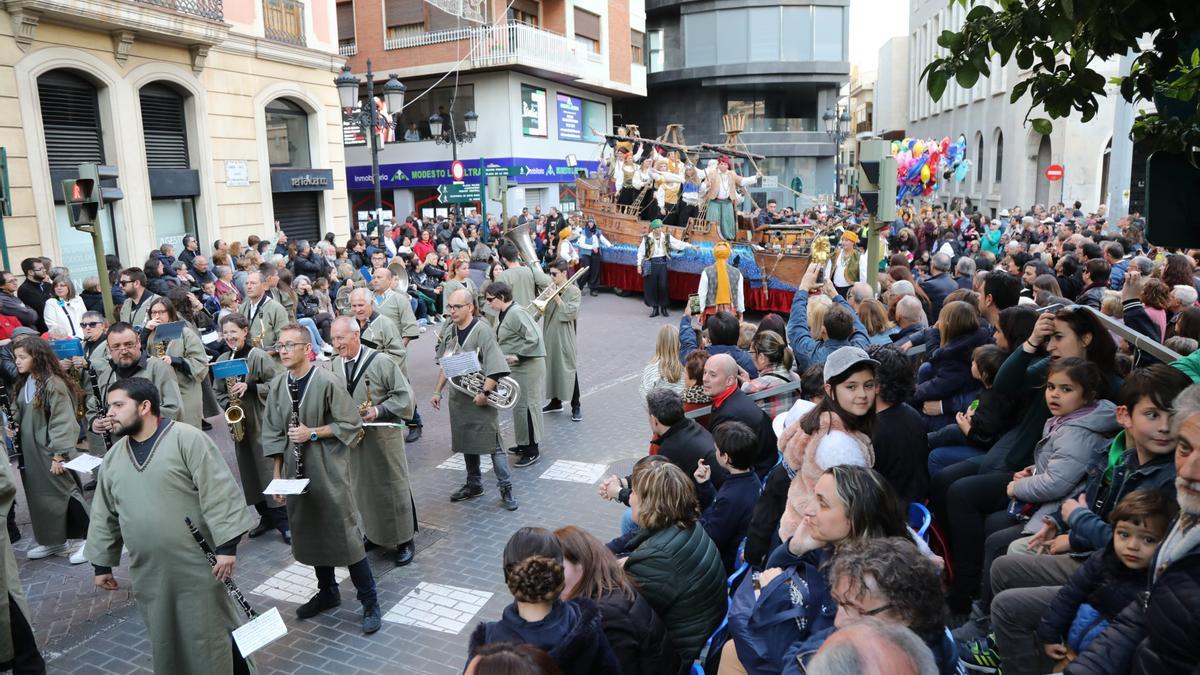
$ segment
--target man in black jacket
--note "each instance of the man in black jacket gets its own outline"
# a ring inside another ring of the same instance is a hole
[[[664,456],[691,477],[697,468],[698,460],[703,459],[712,469],[712,482],[718,489],[728,473],[716,461],[713,437],[709,431],[695,421],[685,417],[682,397],[677,392],[661,387],[652,390],[646,395],[651,427],[658,439],[659,455]]]
[[[710,431],[726,420],[739,420],[757,432],[759,440],[759,449],[754,464],[756,472],[761,479],[778,461],[777,440],[769,416],[740,389],[739,368],[733,357],[727,354],[717,354],[710,357],[705,364],[702,387],[704,391],[713,401],[709,422]]]
[[[7,271],[0,271],[0,314],[16,318],[24,327],[35,328],[39,318],[38,312],[24,303],[17,295],[18,281],[15,275]]]
[[[930,299],[930,321],[936,321],[939,315],[947,295],[958,289],[958,283],[950,276],[951,264],[951,257],[943,253],[938,253],[932,257],[930,264],[932,275],[927,279],[920,282],[920,287]]]
[[[45,332],[47,329],[43,319],[45,302],[52,297],[52,285],[48,280],[48,271],[44,260],[35,256],[22,260],[21,267],[25,280],[17,290],[17,295],[24,304],[35,311],[37,315],[36,329],[40,332]]]

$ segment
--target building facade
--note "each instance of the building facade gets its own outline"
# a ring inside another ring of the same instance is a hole
[[[178,244],[187,233],[197,236],[205,253],[216,238],[243,239],[252,234],[268,237],[276,220],[301,237],[348,231],[340,121],[333,79],[343,60],[337,53],[334,0],[93,0],[85,16],[68,0],[6,0],[0,3],[0,102],[6,113],[0,120],[0,143],[6,150],[13,201],[12,215],[4,219],[5,248],[10,268],[28,255],[45,255],[72,268],[79,280],[97,270],[91,237],[70,227],[60,181],[76,177],[76,165],[89,162],[117,166],[124,199],[109,206],[101,216],[106,248],[127,264],[140,265],[151,249],[166,241]]]
[[[909,71],[908,60],[909,56],[908,39],[905,35],[889,39],[878,51],[878,65],[874,87],[874,103],[871,122],[871,130],[875,135],[892,137],[897,134],[903,137],[909,121]]]
[[[1109,166],[1116,101],[1120,96],[1115,85],[1106,86],[1107,101],[1102,101],[1099,114],[1085,124],[1076,117],[1055,121],[1053,132],[1046,137],[1037,133],[1025,122],[1027,111],[1030,119],[1046,116],[1038,110],[1029,111],[1029,95],[1010,104],[1010,90],[1023,76],[1014,59],[1002,67],[998,56],[992,58],[990,77],[981,77],[971,89],[964,89],[951,80],[940,102],[931,100],[920,74],[941,50],[936,41],[943,30],[957,30],[963,23],[968,9],[956,4],[950,6],[936,0],[910,0],[907,136],[924,139],[965,136],[971,169],[965,181],[945,180],[933,199],[944,203],[956,198],[967,198],[984,213],[993,214],[1016,205],[1026,209],[1034,204],[1071,203],[1078,200],[1088,211],[1109,200]],[[1051,164],[1064,167],[1064,178],[1053,182],[1044,175]],[[1117,75],[1118,63],[1101,63],[1096,69],[1107,78]],[[998,10],[997,2],[990,0],[984,3]]]
[[[456,149],[433,138],[430,117],[452,122],[459,140],[456,151],[465,168],[464,184],[481,185],[488,165],[514,168],[504,206],[514,216],[523,208],[573,207],[575,172],[596,167],[605,138],[612,125],[614,99],[645,96],[644,13],[640,0],[515,0],[483,0],[459,14],[459,3],[424,2],[420,0],[384,0],[380,2],[342,2],[337,5],[340,48],[356,76],[365,76],[369,58],[374,72],[378,106],[383,106],[379,90],[393,73],[408,90],[403,110],[387,110],[396,127],[380,133],[379,158],[384,216],[446,215],[453,206],[439,193],[452,187],[451,162]],[[374,186],[369,138],[354,123],[344,129],[351,217],[364,223],[374,208]],[[467,212],[478,209],[500,216],[503,204],[482,192],[480,199],[458,205]],[[477,129],[471,142],[461,142],[469,112],[477,115]]]
[[[805,195],[832,194],[835,180],[835,148],[820,119],[826,109],[836,107],[840,88],[848,82],[850,67],[848,60],[848,0],[803,0],[796,2],[757,0],[646,0],[648,100],[621,102],[618,123],[638,123],[643,136],[661,135],[670,123],[682,124],[687,144],[722,143],[725,139],[722,116],[729,113],[746,113],[748,120],[740,139],[754,152],[768,158],[757,163],[767,179],[753,194],[778,198],[781,204],[792,204],[792,193],[785,188],[795,176],[803,181]]]

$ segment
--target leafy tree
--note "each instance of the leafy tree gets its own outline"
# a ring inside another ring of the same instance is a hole
[[[1030,112],[1040,106],[1048,117],[1029,120],[1037,133],[1049,134],[1054,120],[1078,113],[1085,123],[1097,114],[1107,81],[1091,65],[1104,60],[1119,59],[1130,51],[1136,55],[1130,74],[1115,79],[1122,96],[1131,103],[1155,101],[1157,112],[1140,111],[1133,128],[1134,140],[1147,140],[1153,148],[1181,152],[1200,145],[1200,0],[998,0],[998,11],[975,0],[949,0],[970,8],[960,31],[942,31],[936,42],[948,52],[930,63],[921,74],[933,99],[939,101],[952,77],[964,89],[973,86],[980,76],[989,76],[991,57],[997,53],[1003,65],[1013,59],[1026,75],[1012,87],[1010,102],[1015,103],[1027,92],[1031,100]]]

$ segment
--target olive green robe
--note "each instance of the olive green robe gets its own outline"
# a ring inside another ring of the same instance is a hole
[[[360,337],[364,345],[369,347],[386,355],[402,368],[406,362],[406,350],[398,327],[392,320],[375,311],[365,326],[360,326]]]
[[[130,377],[142,377],[150,380],[157,388],[160,398],[160,413],[163,418],[178,419],[181,413],[182,398],[173,369],[157,359],[147,358],[143,352],[139,366]],[[107,407],[107,394],[109,387],[121,378],[115,372],[113,363],[107,358],[103,360],[94,360],[92,364],[97,374],[101,399],[97,400],[91,387],[85,389],[87,396],[87,417],[86,421],[89,452],[102,457],[106,452],[102,435],[91,432],[91,424],[100,409]]]
[[[497,408],[490,406],[475,406],[472,396],[463,393],[448,385],[448,410],[450,419],[452,451],[465,454],[489,455],[501,448]],[[458,327],[451,321],[444,322],[440,330],[436,356],[439,360],[444,356],[470,351],[476,351],[484,375],[498,379],[511,371],[487,322],[479,320],[467,335],[463,343],[459,343],[457,336]]]
[[[349,566],[364,558],[365,551],[350,482],[349,453],[358,451],[353,445],[362,426],[354,401],[330,370],[314,367],[300,404],[299,422],[312,429],[329,424],[335,436],[301,444],[305,473],[310,482],[304,494],[287,496],[288,517],[292,532],[292,550],[295,561],[314,566]],[[286,437],[292,407],[288,384],[289,372],[282,372],[271,384],[263,420],[263,452],[268,457],[283,455],[284,461],[283,478],[296,478],[296,463],[291,441]]]
[[[521,307],[514,302],[504,313],[496,328],[499,347],[504,356],[518,356],[520,361],[510,366],[511,376],[521,385],[521,395],[512,409],[514,435],[518,446],[539,443],[543,430],[542,396],[545,384],[546,368],[546,351],[540,329],[532,317]]]
[[[515,267],[506,269],[498,275],[497,280],[507,283],[512,289],[513,299],[516,304],[526,308],[551,282],[549,276],[538,267],[532,267],[525,265]]]
[[[252,385],[238,403],[245,414],[241,424],[244,431],[243,439],[234,443],[236,458],[246,504],[251,505],[265,501],[267,507],[283,508],[263,493],[273,478],[273,460],[264,455],[261,436],[263,412],[270,384],[284,368],[260,349],[251,346],[244,357],[249,371],[241,380]],[[214,393],[222,410],[227,410],[230,400],[225,379],[214,379]],[[234,357],[232,352],[225,352],[216,361],[227,361]]]
[[[3,581],[4,588],[0,590],[0,662],[8,662],[14,658],[14,647],[9,603],[10,599],[16,603],[16,610],[23,615],[27,623],[32,624],[32,619],[20,578],[7,527],[0,530],[0,577]],[[8,462],[0,462],[0,513],[7,513],[12,507],[17,492],[15,482],[12,477]]]
[[[177,420],[199,428],[204,418],[204,402],[203,389],[208,370],[208,356],[198,332],[189,325],[185,325],[180,338],[170,341],[166,346],[166,355],[172,358],[171,369],[176,379],[180,393],[182,406]],[[148,343],[147,352],[157,359],[158,350],[161,343],[157,342],[152,331]],[[187,371],[175,366],[176,361],[186,365]]]
[[[204,432],[189,425],[168,421],[144,465],[137,465],[128,437],[118,440],[101,465],[92,506],[93,516],[84,552],[88,561],[97,566],[118,567],[123,544],[128,550],[133,593],[149,632],[155,673],[165,675],[233,672],[233,647],[230,633],[245,620],[223,584],[214,578],[210,564],[183,520],[189,517],[214,549],[242,535],[252,526],[252,519],[239,494],[237,483],[218,448]]]
[[[27,402],[23,385],[15,387],[16,410],[25,465],[22,477],[26,499],[29,508],[35,539],[40,545],[53,546],[85,536],[87,527],[87,506],[77,485],[69,471],[56,475],[51,473],[52,457],[57,454],[69,458],[74,452],[79,429],[75,402],[66,383],[60,377],[52,376],[39,386],[40,393]]]
[[[376,302],[375,311],[382,316],[390,319],[395,326],[400,337],[400,344],[404,352],[399,355],[400,366],[406,377],[408,376],[406,355],[407,349],[406,338],[410,341],[420,337],[420,326],[412,310],[408,294],[389,290],[382,302]]]
[[[145,289],[142,298],[142,302],[135,304],[132,298],[128,298],[123,302],[119,312],[119,320],[130,324],[136,327],[143,326],[147,321],[149,317],[149,309],[154,300],[161,297]]]
[[[481,285],[476,295],[476,305],[480,311],[475,316],[481,316],[494,329],[498,313],[486,300],[487,290],[490,284],[495,283],[490,280],[485,280]]]
[[[581,303],[582,293],[576,285],[572,283],[559,293],[556,299],[549,302],[543,317],[543,329],[546,354],[546,398],[569,402],[573,396],[577,374],[576,326]]]
[[[415,504],[411,492],[404,440],[405,427],[363,426],[363,438],[350,456],[350,474],[351,486],[363,529],[368,539],[379,546],[393,547],[412,540],[416,530]],[[357,409],[367,401],[377,410],[376,422],[400,424],[412,415],[414,404],[411,388],[401,369],[385,355],[363,346],[356,360],[352,380],[357,380],[351,394]],[[345,360],[339,356],[334,358],[331,369],[343,388],[347,387]]]
[[[461,281],[450,279],[444,281],[442,285],[442,305],[445,309],[450,298],[455,291],[460,290],[464,290],[468,293],[478,309],[479,294],[473,281],[469,277]],[[447,315],[450,310],[446,310]]]
[[[250,321],[250,327],[249,338],[252,345],[268,351],[278,342],[280,331],[283,327],[292,322],[286,309],[277,301],[267,296],[259,300],[263,303],[256,309],[249,299],[243,302],[238,311]]]

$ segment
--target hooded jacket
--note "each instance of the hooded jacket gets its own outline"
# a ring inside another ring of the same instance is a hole
[[[971,359],[973,351],[979,346],[989,343],[992,338],[990,327],[980,326],[976,331],[955,337],[943,346],[936,346],[929,350],[926,361],[918,371],[918,384],[913,400],[917,403],[934,400],[953,400],[961,398],[971,392],[978,390],[979,384],[971,375]]]
[[[547,652],[555,661],[566,675],[604,675],[621,672],[619,664],[603,631],[600,611],[594,602],[584,597],[568,601],[556,600],[549,614],[540,621],[529,622],[519,616],[515,602],[506,607],[499,621],[480,623],[470,637],[469,660],[482,645],[503,641],[531,644]]]

